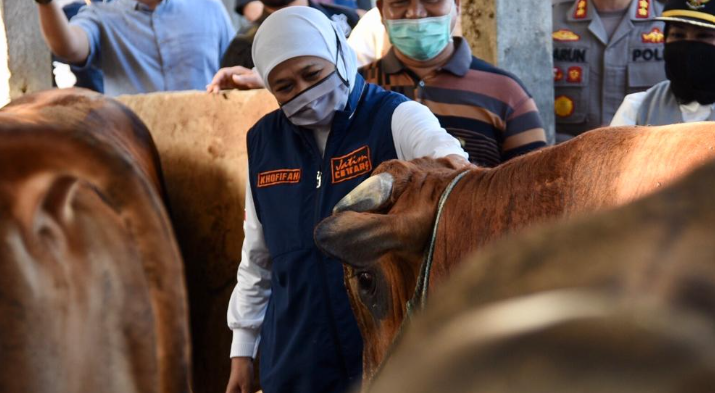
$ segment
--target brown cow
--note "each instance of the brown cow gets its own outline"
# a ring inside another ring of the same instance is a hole
[[[189,391],[189,355],[188,318],[181,259],[162,199],[161,174],[158,158],[151,137],[141,121],[121,104],[97,94],[84,91],[50,91],[27,96],[0,110],[0,316],[0,392],[53,392],[180,393]]]
[[[529,296],[474,309],[466,309],[446,320],[428,334],[421,334],[419,343],[411,339],[409,345],[401,345],[372,384],[364,389],[364,393],[410,392],[415,393],[450,392],[455,393],[625,393],[638,392],[661,393],[709,393],[715,385],[715,338],[711,322],[701,316],[635,301],[623,303],[618,297],[604,296],[600,293],[556,292]],[[415,327],[423,319],[415,320]]]
[[[506,393],[511,392],[709,392],[715,384],[715,212],[712,189],[715,182],[715,162],[711,162],[667,189],[631,204],[593,216],[544,227],[498,242],[469,258],[433,296],[424,313],[415,318],[397,350],[368,391],[372,393],[407,391],[416,393],[437,391]]]
[[[585,134],[566,143],[526,155],[493,169],[477,168],[470,171],[456,186],[445,206],[436,236],[434,257],[429,288],[439,284],[466,254],[506,234],[537,223],[622,204],[658,189],[715,155],[715,123],[698,123],[663,127],[641,128],[630,127],[603,129]],[[324,220],[315,230],[316,243],[328,254],[346,262],[346,285],[365,341],[364,358],[364,376],[368,380],[385,355],[404,319],[407,301],[412,297],[435,219],[438,199],[457,172],[446,168],[445,162],[422,159],[411,162],[392,161],[379,166],[372,177],[337,205],[335,215]]]

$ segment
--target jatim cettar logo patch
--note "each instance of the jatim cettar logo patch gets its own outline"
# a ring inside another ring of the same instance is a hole
[[[372,168],[372,165],[370,157],[370,151],[368,146],[364,146],[346,155],[339,157],[331,158],[332,183],[339,183],[371,172]]]

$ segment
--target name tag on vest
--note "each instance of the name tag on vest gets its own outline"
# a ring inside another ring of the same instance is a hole
[[[301,179],[301,169],[280,169],[259,173],[258,176],[257,187],[267,187],[282,184],[292,184],[299,183]]]

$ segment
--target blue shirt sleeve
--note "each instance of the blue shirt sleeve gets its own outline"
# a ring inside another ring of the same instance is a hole
[[[101,38],[101,31],[100,27],[101,23],[101,18],[97,11],[96,7],[90,7],[86,6],[79,10],[78,14],[73,17],[70,22],[70,26],[78,26],[84,30],[88,38],[90,49],[89,54],[85,62],[81,64],[72,64],[75,68],[81,71],[87,69],[98,60],[98,55]]]

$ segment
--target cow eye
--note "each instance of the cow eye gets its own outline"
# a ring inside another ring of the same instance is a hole
[[[373,274],[369,272],[361,272],[358,276],[358,282],[361,290],[371,292],[375,289],[375,278]]]

